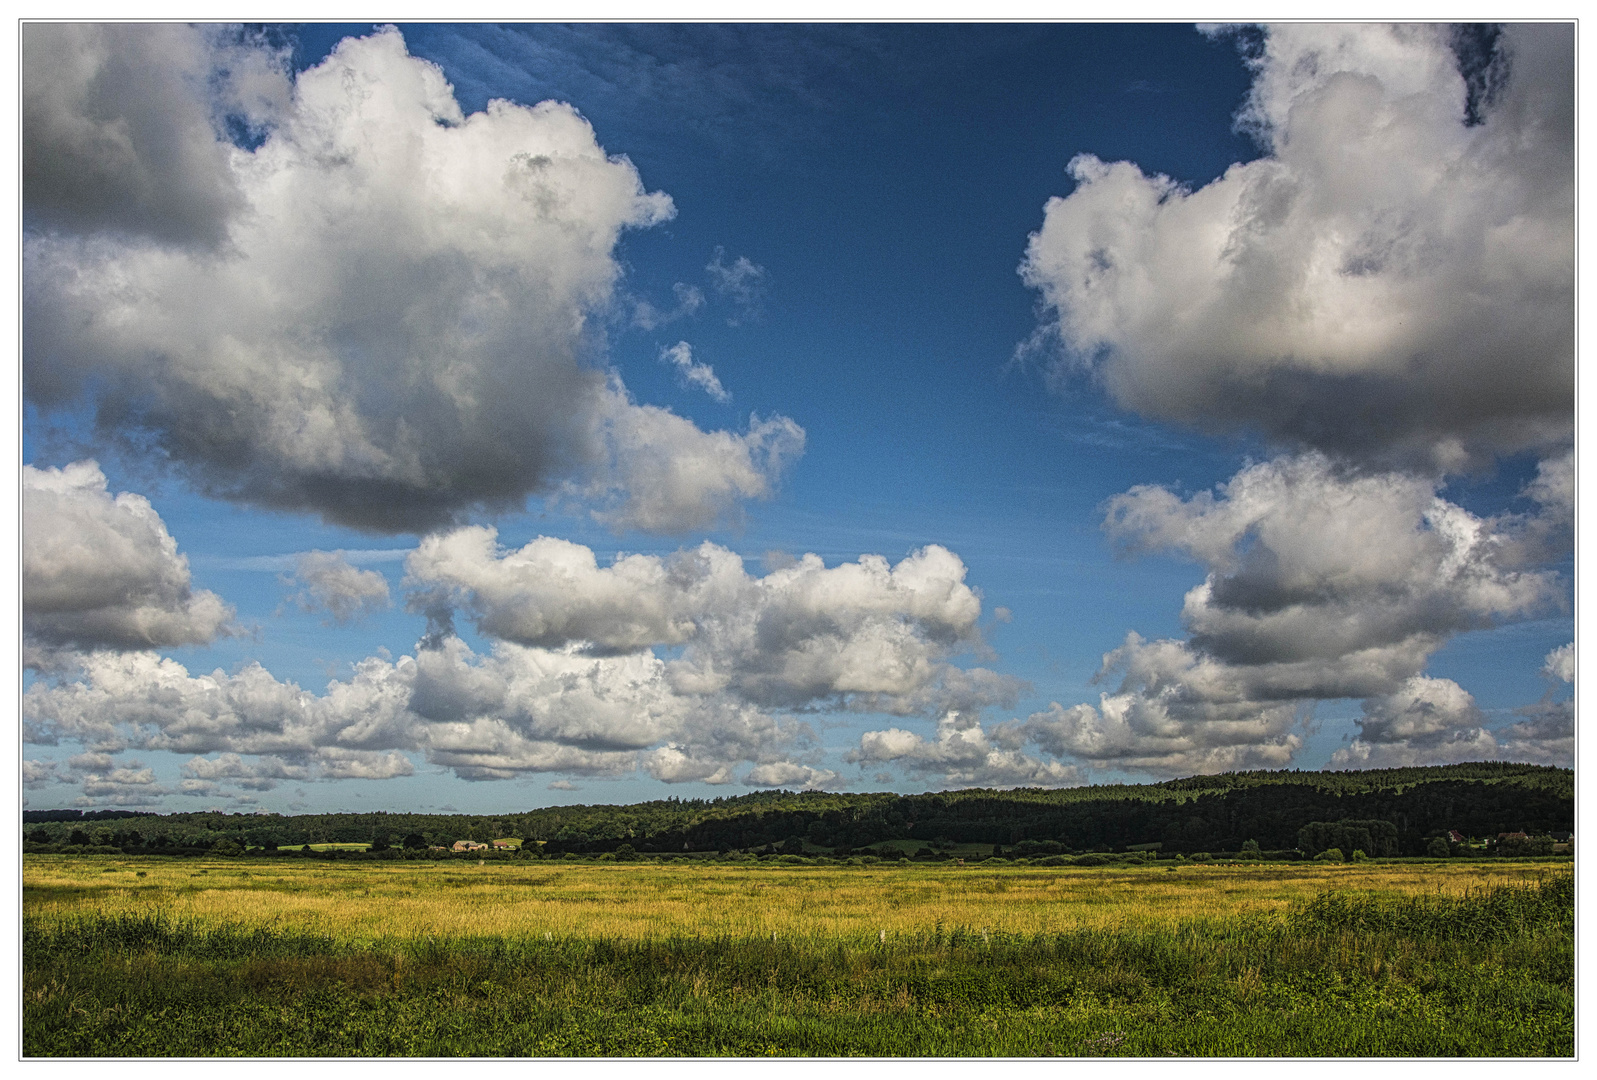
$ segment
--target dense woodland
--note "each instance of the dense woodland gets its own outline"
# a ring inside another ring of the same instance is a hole
[[[888,841],[919,841],[927,857],[963,844],[995,845],[995,854],[1022,856],[1142,850],[1168,855],[1260,849],[1284,857],[1296,856],[1306,839],[1369,834],[1378,855],[1421,855],[1449,829],[1473,838],[1495,838],[1499,833],[1566,834],[1573,830],[1574,776],[1567,768],[1489,762],[1443,766],[1361,771],[1260,771],[1196,777],[1159,783],[1058,789],[968,790],[909,795],[770,791],[710,800],[666,800],[630,805],[561,806],[501,815],[444,815],[395,812],[297,815],[53,810],[24,811],[24,850],[120,850],[126,852],[227,852],[251,847],[285,850],[321,843],[368,843],[390,857],[439,855],[430,850],[463,839],[521,838],[531,842],[522,857],[615,852],[669,854],[727,852],[849,855]],[[1361,834],[1309,827],[1339,823],[1364,830]]]

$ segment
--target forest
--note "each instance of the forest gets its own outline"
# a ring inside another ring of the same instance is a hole
[[[516,837],[527,843],[518,857],[604,854],[763,853],[847,856],[891,841],[927,858],[960,845],[992,845],[992,855],[1018,856],[1137,851],[1182,854],[1254,851],[1294,858],[1308,837],[1333,835],[1320,826],[1379,823],[1376,855],[1425,855],[1448,832],[1490,840],[1502,833],[1563,836],[1573,830],[1574,782],[1572,769],[1485,762],[1367,771],[1254,771],[1188,778],[1144,785],[1109,785],[1060,789],[962,790],[909,795],[771,791],[714,799],[670,799],[631,805],[573,805],[494,815],[430,814],[391,812],[292,815],[212,812],[160,814],[118,810],[24,810],[24,851],[223,854],[235,848],[298,851],[312,844],[367,844],[371,852],[339,852],[339,856],[437,857],[455,841]]]

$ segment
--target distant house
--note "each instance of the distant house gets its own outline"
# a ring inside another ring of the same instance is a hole
[[[497,850],[514,850],[517,846],[516,842],[512,840],[502,839],[492,841],[492,847]]]
[[[1448,835],[1449,843],[1462,845],[1467,843],[1466,838],[1456,830],[1449,830]]]
[[[1500,832],[1497,838],[1499,841],[1504,840],[1529,840],[1528,834],[1523,831],[1517,831],[1515,832]]]
[[[454,843],[452,850],[458,852],[466,852],[480,850],[487,850],[488,844],[467,840],[459,840]]]

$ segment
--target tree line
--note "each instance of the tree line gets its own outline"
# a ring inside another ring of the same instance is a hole
[[[770,791],[715,799],[668,799],[629,805],[576,805],[495,815],[427,814],[392,812],[291,815],[211,812],[162,814],[128,811],[26,810],[23,821],[26,848],[84,846],[133,850],[287,849],[327,843],[364,843],[382,849],[422,851],[464,840],[522,839],[545,854],[645,853],[760,852],[850,854],[890,841],[917,841],[934,850],[962,844],[991,845],[1014,854],[1074,854],[1136,850],[1184,853],[1241,851],[1245,844],[1268,851],[1300,850],[1306,836],[1331,847],[1368,841],[1374,854],[1423,855],[1449,830],[1480,839],[1504,833],[1553,834],[1573,830],[1573,771],[1554,767],[1488,762],[1356,772],[1262,771],[1203,776],[1143,785],[1105,785],[1067,789],[965,790],[908,795]]]

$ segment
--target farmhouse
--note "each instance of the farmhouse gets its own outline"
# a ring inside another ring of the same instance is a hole
[[[492,847],[496,850],[514,850],[517,846],[514,840],[500,839],[492,841]]]
[[[466,851],[487,850],[488,844],[468,840],[459,840],[454,843],[452,850],[459,852]]]

